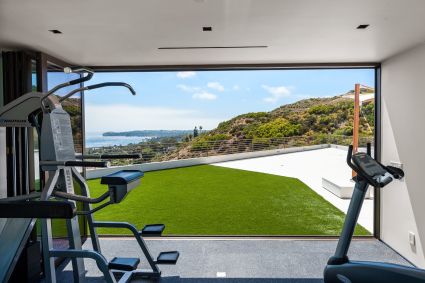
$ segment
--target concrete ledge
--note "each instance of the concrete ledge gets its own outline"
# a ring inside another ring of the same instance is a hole
[[[355,183],[348,178],[345,180],[336,176],[332,176],[334,177],[322,177],[322,187],[342,199],[351,199],[353,192]],[[371,188],[369,188],[365,196],[367,199],[371,198],[370,189]]]
[[[343,150],[348,151],[348,146],[334,144],[330,144],[329,147]],[[360,152],[365,152],[367,151],[366,147],[359,147],[358,150]],[[372,157],[374,154],[374,146],[371,147]]]
[[[176,168],[207,164],[230,161],[253,158],[276,155],[297,152],[327,148],[329,148],[330,144],[321,144],[323,145],[318,145],[299,147],[295,147],[271,150],[248,152],[232,154],[203,157],[159,162],[155,162],[133,165],[112,167],[99,169],[87,170],[86,175],[86,179],[95,179],[122,170],[140,170],[145,172],[150,171],[162,170]]]

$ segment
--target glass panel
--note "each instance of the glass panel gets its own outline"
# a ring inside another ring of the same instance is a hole
[[[39,161],[39,139],[37,131],[34,127],[31,131],[32,131],[34,156],[34,180],[35,178],[34,188],[37,192],[41,190],[40,172]],[[38,87],[37,78],[36,61],[32,61],[31,75],[32,87],[32,91],[37,91]]]
[[[113,160],[113,165],[144,164],[138,168],[148,171],[143,182],[140,190],[133,190],[122,205],[112,206],[98,212],[95,217],[104,220],[120,220],[132,222],[138,226],[151,222],[166,222],[168,234],[205,235],[312,235],[331,236],[339,234],[349,202],[352,174],[345,162],[347,146],[353,142],[354,100],[354,85],[360,83],[359,150],[374,142],[375,69],[324,69],[319,70],[270,70],[163,72],[133,72],[97,73],[90,82],[123,81],[132,85],[139,94],[134,97],[123,88],[107,88],[88,92],[85,99],[86,150],[88,154],[141,153],[142,157],[135,160]],[[363,207],[356,235],[370,235],[373,231],[373,192],[370,193]],[[105,190],[97,180],[90,180],[92,195],[98,195]],[[101,170],[94,169],[87,173],[94,178],[101,176]],[[137,213],[128,213],[129,206],[137,206]],[[105,234],[116,233],[112,230],[100,230]],[[138,216],[143,214],[143,224]],[[199,165],[188,168],[182,166]]]
[[[7,197],[7,173],[5,169],[3,168],[6,168],[6,129],[4,128],[0,128],[0,168],[2,168],[2,170],[0,170],[0,198],[4,198]],[[3,106],[3,68],[2,55],[0,52],[0,107]]]

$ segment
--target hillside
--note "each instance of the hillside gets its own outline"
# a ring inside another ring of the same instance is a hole
[[[301,100],[294,103],[281,106],[269,112],[259,112],[242,114],[227,121],[220,123],[216,129],[192,139],[177,151],[165,156],[162,160],[178,157],[185,158],[200,156],[200,152],[213,150],[212,154],[237,151],[242,152],[253,147],[277,146],[281,144],[290,145],[305,145],[319,143],[330,135],[335,136],[352,136],[353,130],[354,100],[346,96],[352,92],[347,92],[346,94],[327,98],[314,98]],[[374,132],[374,102],[368,102],[361,107],[360,124],[360,136],[367,137],[372,137]]]
[[[274,138],[307,135],[319,134],[352,135],[353,127],[354,100],[337,96],[331,98],[315,98],[302,100],[292,104],[284,105],[270,112],[259,112],[240,115],[228,121],[220,123],[217,128],[202,138],[207,138],[218,134],[222,135],[226,135],[230,138]],[[360,130],[361,135],[373,135],[374,109],[374,104],[370,103],[362,107]]]

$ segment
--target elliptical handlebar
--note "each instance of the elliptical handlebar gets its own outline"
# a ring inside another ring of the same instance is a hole
[[[53,88],[44,95],[41,99],[41,103],[49,96],[56,92],[58,90],[65,87],[85,82],[89,80],[93,77],[94,73],[91,69],[85,68],[84,67],[74,68],[66,67],[65,69],[64,67],[64,72],[68,74],[71,73],[79,72],[83,71],[87,73],[87,75],[58,85]]]
[[[82,83],[89,80],[93,77],[94,72],[91,70],[87,68],[83,68],[83,67],[73,69],[69,67],[65,67],[67,68],[64,68],[64,73],[69,73],[83,71],[87,73],[87,75],[58,85],[53,88],[49,91],[43,96],[42,97],[40,101],[41,107],[42,110],[45,111],[45,106],[44,101],[50,96],[60,89],[69,86]]]
[[[116,86],[122,86],[127,88],[133,94],[131,95],[136,95],[136,93],[134,89],[128,84],[123,82],[104,82],[106,83],[101,83],[89,86],[87,86],[88,91],[89,90],[103,87]]]

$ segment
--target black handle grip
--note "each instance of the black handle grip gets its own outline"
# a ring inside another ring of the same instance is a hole
[[[73,85],[81,83],[89,80],[93,77],[93,73],[88,72],[86,76],[73,80],[69,81],[69,85]]]
[[[134,89],[128,84],[123,82],[104,82],[106,83],[102,83],[91,85],[86,87],[88,90],[105,87],[114,86],[122,86],[128,88],[133,95],[136,95],[136,93]]]
[[[353,145],[349,145],[348,150],[346,161],[349,166],[352,167],[352,162],[351,162],[353,151]]]
[[[371,143],[367,143],[367,153],[370,157],[371,155]]]
[[[109,162],[103,161],[66,161],[64,165],[66,166],[79,167],[94,167],[105,168],[109,166]]]
[[[392,176],[393,174],[393,177],[397,179],[401,179],[403,178],[405,174],[403,170],[399,168],[392,166],[386,166],[385,168]]]

